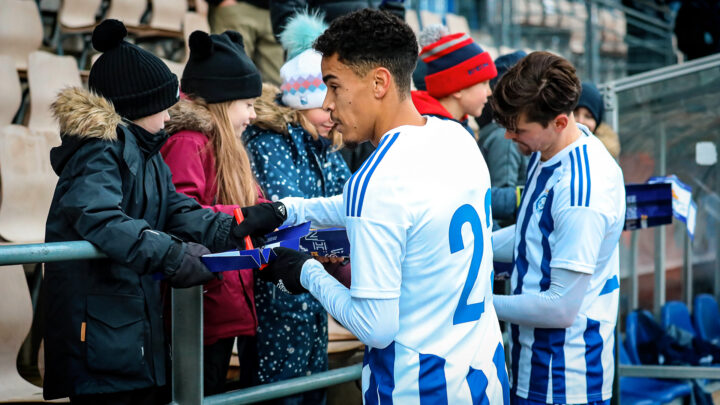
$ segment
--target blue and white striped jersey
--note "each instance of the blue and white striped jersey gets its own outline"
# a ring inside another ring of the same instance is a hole
[[[540,292],[549,289],[552,267],[592,274],[590,284],[574,324],[569,329],[545,329],[511,325],[511,363],[513,392],[519,397],[544,403],[565,404],[582,404],[610,399],[614,368],[614,331],[618,309],[619,281],[618,243],[625,217],[625,193],[622,171],[599,140],[583,126],[578,125],[583,133],[578,140],[545,162],[540,161],[538,151],[532,155],[528,168],[528,175],[516,226],[515,247],[515,268],[511,282],[513,294]]]
[[[475,142],[458,123],[428,117],[426,126],[401,126],[384,135],[375,151],[345,185],[343,196],[346,228],[351,245],[352,275],[350,294],[355,298],[399,298],[399,330],[393,342],[386,348],[368,348],[365,355],[362,383],[365,404],[509,404],[509,387],[500,330],[492,302],[492,271],[490,183],[487,167]]]

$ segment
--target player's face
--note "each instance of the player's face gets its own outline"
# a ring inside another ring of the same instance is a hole
[[[596,126],[597,128],[597,123],[595,119],[588,109],[584,107],[579,107],[575,109],[574,114],[577,122],[584,125],[588,127],[591,132],[595,132]]]
[[[460,97],[459,102],[464,114],[474,117],[480,116],[484,107],[487,102],[488,98],[492,93],[488,81],[484,81],[467,88],[460,90]]]
[[[371,71],[361,77],[339,60],[337,53],[330,56],[323,56],[321,65],[323,80],[328,87],[327,92],[322,108],[329,111],[336,128],[343,136],[343,141],[349,145],[358,144],[371,139],[373,135],[373,128],[376,115],[376,104],[373,95],[373,83]]]
[[[543,127],[540,123],[534,122],[528,122],[522,113],[518,119],[517,126],[513,131],[507,129],[505,137],[515,142],[519,150],[522,154],[527,155],[538,151],[543,152],[552,151],[559,136],[556,126],[551,122],[547,127]]]

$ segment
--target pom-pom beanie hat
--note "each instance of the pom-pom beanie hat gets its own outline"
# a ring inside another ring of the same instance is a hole
[[[134,120],[155,114],[169,108],[179,100],[179,90],[177,77],[169,69],[161,59],[137,46],[124,41],[127,31],[124,25],[118,20],[109,19],[102,22],[93,30],[92,43],[94,48],[103,53],[91,67],[88,83],[90,89],[112,102],[117,113],[127,119]]]
[[[307,14],[307,12],[300,12],[290,19],[280,37],[280,42],[288,54],[288,61],[280,68],[280,74],[282,81],[281,89],[282,93],[281,100],[283,104],[293,109],[302,110],[321,108],[328,89],[322,79],[321,65],[322,55],[311,47],[313,43],[325,30],[327,26],[319,14]]]
[[[184,69],[181,84],[182,91],[190,96],[202,97],[207,103],[217,103],[259,97],[262,92],[262,81],[259,71],[245,52],[242,35],[234,31],[227,31],[219,35],[211,35],[199,30],[193,32],[189,39],[190,57]]]
[[[594,118],[597,125],[601,124],[604,112],[604,102],[601,94],[595,85],[589,82],[582,82],[582,91],[576,108],[581,107],[587,108]]]
[[[492,79],[497,75],[496,68],[489,54],[484,51],[467,33],[457,33],[445,36],[433,43],[422,48],[420,59],[427,64],[427,73],[425,80],[428,93],[435,98],[443,98],[453,93],[472,86],[478,83]]]

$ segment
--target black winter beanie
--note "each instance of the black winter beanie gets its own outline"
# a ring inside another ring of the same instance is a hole
[[[109,18],[100,24],[93,30],[92,43],[94,48],[103,53],[93,65],[90,71],[88,84],[90,89],[112,102],[118,114],[130,120],[134,120],[155,114],[169,108],[179,100],[179,88],[177,78],[161,59],[137,46],[123,40],[127,35],[127,31],[122,22]]]
[[[601,123],[604,111],[604,104],[602,95],[596,87],[591,82],[582,82],[582,91],[576,108],[583,107],[588,109],[595,119],[597,126]]]
[[[189,38],[190,57],[184,69],[181,84],[182,91],[190,96],[202,97],[207,103],[217,103],[235,100],[259,97],[262,92],[262,82],[260,74],[250,58],[245,54],[242,35],[234,31],[227,31],[219,35],[210,35],[202,31],[194,31]]]

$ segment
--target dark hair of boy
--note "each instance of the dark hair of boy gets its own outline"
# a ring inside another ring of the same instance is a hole
[[[329,28],[315,41],[314,48],[325,56],[331,56],[337,53],[339,61],[345,64],[359,76],[363,76],[371,69],[378,67],[384,67],[388,69],[394,78],[399,92],[402,98],[409,96],[412,74],[416,65],[419,51],[416,38],[410,27],[396,16],[388,12],[369,9],[361,9],[333,21]]]
[[[496,121],[502,126],[513,132],[521,115],[528,122],[537,122],[544,127],[559,114],[568,114],[572,113],[578,102],[581,92],[581,84],[576,74],[576,70],[570,62],[563,58],[548,52],[533,52],[524,58],[504,74],[495,86],[491,101]]]

